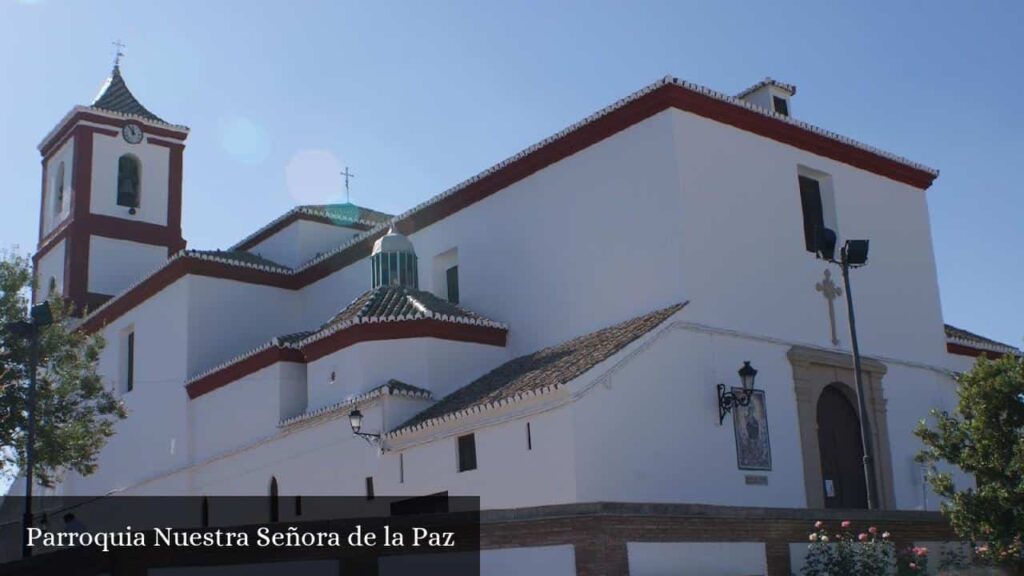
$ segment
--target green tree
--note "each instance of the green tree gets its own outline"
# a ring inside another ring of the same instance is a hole
[[[919,460],[930,465],[929,481],[934,491],[946,499],[941,508],[958,535],[980,545],[979,550],[984,558],[1013,570],[1015,574],[1024,574],[1024,555],[1021,548],[1021,536],[1024,532],[1024,358],[1008,354],[993,362],[981,357],[972,370],[958,378],[958,406],[955,414],[933,411],[934,426],[922,421],[915,432],[927,447],[918,456]],[[976,487],[958,489],[950,472],[941,472],[935,467],[938,462],[946,462],[973,476]]]
[[[52,487],[68,470],[87,475],[95,471],[97,455],[114,431],[115,423],[126,416],[125,408],[118,398],[104,386],[97,369],[98,359],[104,343],[101,336],[72,329],[71,306],[58,297],[52,297],[50,301],[55,323],[41,330],[38,366],[35,453],[35,473],[39,484]],[[28,258],[12,253],[0,253],[0,448],[0,472],[10,474],[15,469],[24,470],[26,463],[27,398],[29,378],[29,342],[5,329],[8,324],[25,319],[28,311],[28,293],[33,278]]]

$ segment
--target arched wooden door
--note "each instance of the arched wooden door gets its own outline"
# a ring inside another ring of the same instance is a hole
[[[859,420],[856,409],[843,392],[835,385],[830,385],[823,390],[817,404],[818,440],[826,508],[867,508],[866,484],[863,466],[863,450]]]

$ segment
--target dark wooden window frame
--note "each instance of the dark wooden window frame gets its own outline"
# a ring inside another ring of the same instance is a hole
[[[475,434],[471,433],[458,437],[456,442],[457,448],[458,472],[465,472],[477,469],[477,454],[476,449]]]

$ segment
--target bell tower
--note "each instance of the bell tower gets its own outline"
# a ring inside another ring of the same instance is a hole
[[[161,265],[167,258],[186,246],[181,231],[183,151],[189,128],[165,122],[147,109],[130,93],[117,62],[95,100],[88,106],[75,106],[39,144],[42,166],[38,246],[33,258],[37,283],[34,301],[41,301],[53,290],[74,301],[80,312],[94,309]]]

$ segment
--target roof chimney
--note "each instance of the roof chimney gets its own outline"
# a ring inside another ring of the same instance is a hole
[[[791,116],[791,105],[790,101],[796,93],[796,86],[780,82],[768,77],[764,79],[736,95],[736,97],[772,112],[785,116]]]

